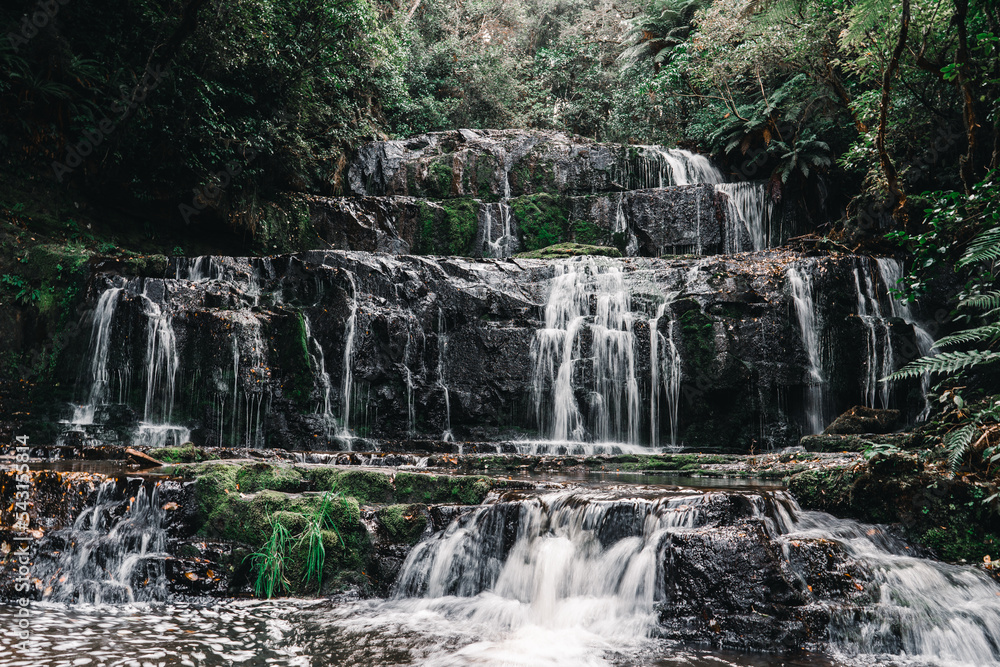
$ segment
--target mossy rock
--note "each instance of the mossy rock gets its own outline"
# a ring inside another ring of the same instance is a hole
[[[252,493],[262,490],[271,490],[287,492],[297,492],[306,490],[308,486],[307,482],[301,471],[293,467],[263,463],[255,463],[240,468],[236,476],[239,491],[243,493]]]
[[[164,255],[156,254],[154,255],[135,255],[129,256],[121,260],[122,272],[128,275],[132,275],[143,277],[161,278],[166,274],[168,263],[168,258]]]
[[[478,229],[479,202],[471,199],[464,198],[434,202],[422,201],[418,203],[417,230],[413,245],[414,254],[431,255],[473,256],[475,247],[475,239]]]
[[[388,474],[377,471],[365,470],[345,470],[337,477],[335,485],[336,490],[344,494],[355,498],[364,503],[389,503],[393,502],[395,495],[392,478]]]
[[[595,246],[568,242],[549,246],[542,249],[519,253],[514,257],[529,259],[555,259],[574,256],[596,256],[621,257],[622,253],[616,248],[605,246]]]
[[[425,504],[398,504],[380,508],[376,514],[380,525],[385,532],[386,537],[392,542],[413,545],[418,542],[428,523],[428,519]]]
[[[396,476],[396,499],[401,502],[432,504],[441,503],[453,503],[467,505],[481,504],[494,484],[490,478],[475,476],[461,476],[453,477],[414,473],[399,472]]]
[[[519,231],[522,246],[528,251],[538,250],[556,244],[573,241],[569,233],[569,212],[565,199],[545,193],[519,197],[510,201],[510,208]]]
[[[215,460],[219,458],[207,451],[196,447],[191,443],[187,443],[179,447],[167,447],[154,449],[148,452],[149,455],[156,459],[165,463],[197,463],[205,461]]]

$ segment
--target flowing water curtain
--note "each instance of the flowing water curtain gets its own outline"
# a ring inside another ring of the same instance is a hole
[[[661,389],[665,394],[670,433],[670,447],[678,447],[680,394],[682,378],[682,361],[679,348],[675,342],[673,313],[669,311],[676,295],[672,295],[658,306],[655,316],[649,321],[651,385],[650,402],[650,445],[656,447],[660,445],[660,401]],[[667,313],[666,335],[662,332],[660,322]]]
[[[103,404],[108,393],[111,379],[110,358],[113,323],[123,289],[119,287],[111,287],[101,293],[94,311],[90,343],[88,351],[89,360],[86,367],[85,383],[87,387],[84,402],[75,406],[72,422],[79,425],[93,424],[97,407]]]
[[[165,513],[160,500],[160,483],[141,483],[132,495],[120,492],[114,479],[102,483],[94,493],[92,501],[78,516],[71,527],[62,531],[68,547],[60,553],[43,597],[54,601],[95,604],[119,604],[168,599],[165,560],[172,557],[167,553],[167,536],[162,524]]]
[[[813,277],[807,264],[800,268],[794,265],[787,268],[786,275],[795,316],[797,321],[802,345],[808,362],[805,380],[805,415],[806,427],[810,434],[820,433],[828,422],[825,412],[827,382],[823,366],[822,339],[822,320],[817,310],[813,289]]]
[[[584,440],[588,434],[600,441],[638,443],[641,415],[640,399],[635,364],[635,340],[629,294],[620,265],[611,261],[601,262],[588,258],[554,264],[554,273],[546,305],[544,327],[536,331],[532,346],[532,389],[536,418],[540,431],[556,442]],[[587,362],[591,364],[593,380],[591,388],[580,386],[575,382],[576,366]],[[588,390],[589,420],[585,419],[577,398],[577,392]],[[580,333],[585,329],[590,336],[590,357],[584,358]]]

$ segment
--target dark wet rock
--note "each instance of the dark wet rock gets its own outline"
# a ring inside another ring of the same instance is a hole
[[[920,457],[910,453],[875,454],[871,459],[842,469],[810,470],[791,475],[787,486],[804,508],[819,510],[868,522],[894,525],[909,539],[944,560],[980,562],[985,555],[995,553],[1000,542],[1000,520],[984,501],[993,490],[980,482],[953,477],[942,470],[927,467]]]
[[[665,600],[659,607],[661,625],[668,636],[687,641],[734,649],[760,651],[788,651],[821,644],[826,638],[830,618],[826,603],[845,602],[861,595],[868,577],[846,557],[839,545],[814,541],[796,541],[790,547],[789,561],[761,519],[741,519],[733,524],[677,533],[671,536],[665,564]]]
[[[883,410],[860,406],[855,406],[843,413],[824,430],[824,435],[886,434],[896,430],[901,424],[900,410]]]
[[[169,315],[178,357],[173,422],[189,427],[194,445],[319,451],[345,449],[348,443],[338,435],[344,415],[344,386],[351,386],[349,422],[355,450],[452,451],[455,446],[441,442],[449,421],[456,441],[512,441],[537,432],[532,353],[555,268],[552,261],[527,259],[483,260],[377,255],[359,252],[317,251],[267,258],[174,259],[166,279],[132,279],[102,273],[95,278],[95,294],[111,284],[123,287],[114,322],[108,372],[124,387],[133,412],[143,409],[148,329],[147,298]],[[641,402],[638,432],[643,443],[648,437],[651,364],[649,324],[666,295],[675,295],[658,323],[661,338],[672,337],[682,359],[682,382],[678,441],[690,447],[754,451],[797,444],[803,421],[808,362],[792,309],[785,273],[790,264],[810,273],[825,331],[829,405],[835,408],[857,404],[867,331],[852,313],[855,257],[831,256],[806,259],[795,253],[773,251],[746,255],[674,260],[585,258],[570,260],[620,267],[631,301],[635,377]],[[591,412],[593,373],[592,334],[585,326],[579,335],[580,361],[576,368],[577,401],[585,415]],[[661,394],[659,434],[670,432]],[[90,333],[84,329],[75,348],[84,356]],[[344,350],[352,314],[355,327],[351,351]],[[912,328],[896,324],[898,336],[913,338]],[[89,438],[84,433],[75,446],[85,446]],[[899,396],[906,396],[907,383],[899,384]],[[350,377],[345,376],[345,357],[350,361]],[[326,380],[320,374],[320,351]]]
[[[861,452],[874,446],[886,445],[902,449],[917,448],[923,440],[923,436],[918,433],[905,432],[905,433],[873,434],[849,435],[830,435],[824,434],[803,436],[798,443],[809,452]]]

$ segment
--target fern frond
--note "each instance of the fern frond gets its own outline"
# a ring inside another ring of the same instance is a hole
[[[957,470],[966,454],[974,436],[978,430],[976,426],[972,424],[966,424],[948,433],[943,439],[943,443],[948,453],[949,465],[952,471]]]
[[[957,263],[958,266],[963,266],[984,261],[991,262],[1000,260],[1000,227],[994,227],[985,231],[980,234],[972,241],[962,257]]]
[[[970,329],[960,331],[948,336],[943,337],[935,342],[934,348],[940,348],[963,344],[978,342],[989,342],[1000,338],[1000,324],[992,324]]]
[[[919,377],[925,373],[937,374],[955,372],[970,367],[1000,361],[1000,353],[985,351],[958,351],[954,352],[944,352],[935,356],[923,357],[910,363],[887,377],[882,381],[892,381]]]
[[[957,306],[961,308],[969,308],[985,310],[993,310],[1000,309],[1000,291],[992,291],[985,294],[969,297],[961,301]]]

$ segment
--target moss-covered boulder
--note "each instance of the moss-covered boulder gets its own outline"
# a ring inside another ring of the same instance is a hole
[[[549,246],[536,250],[520,253],[514,257],[529,259],[555,259],[573,256],[595,256],[622,257],[621,253],[616,247],[587,245],[567,242]]]
[[[801,472],[789,478],[788,487],[803,508],[820,510],[873,523],[899,524],[911,540],[932,550],[940,558],[951,561],[980,561],[987,555],[996,560],[1000,553],[1000,518],[984,501],[994,490],[980,482],[953,477],[935,469],[928,469],[917,455],[905,453],[878,454],[865,463],[849,468]]]

